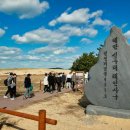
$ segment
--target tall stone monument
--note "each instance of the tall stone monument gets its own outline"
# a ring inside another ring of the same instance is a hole
[[[113,27],[110,32],[110,35],[106,40],[103,47],[100,51],[99,56],[99,60],[91,69],[89,73],[90,77],[90,79],[85,88],[85,96],[86,94],[88,100],[93,104],[97,106],[99,106],[117,109],[123,109],[130,110],[130,44],[129,46],[126,39],[123,35],[121,31],[117,27]]]

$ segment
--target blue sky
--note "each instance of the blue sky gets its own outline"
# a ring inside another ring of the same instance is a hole
[[[109,0],[45,0],[47,1],[39,0],[0,0],[0,68],[46,68],[57,67],[70,68],[74,60],[85,52],[89,53],[92,51],[97,53],[97,49],[99,45],[104,43],[104,41],[109,34],[109,31],[112,26],[118,26],[123,32],[126,37],[130,40],[130,14],[129,16],[130,9],[129,0],[121,0],[117,1]]]

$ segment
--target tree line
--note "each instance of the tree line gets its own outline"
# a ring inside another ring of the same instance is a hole
[[[71,69],[73,71],[81,71],[88,72],[92,66],[94,66],[97,62],[99,57],[99,52],[102,47],[103,47],[102,43],[98,49],[97,47],[98,53],[98,54],[94,54],[94,52],[86,53],[84,53],[73,62]]]

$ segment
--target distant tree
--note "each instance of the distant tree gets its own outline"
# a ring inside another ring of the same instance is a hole
[[[78,58],[74,61],[72,66],[71,69],[73,71],[81,71],[88,72],[93,65],[97,63],[98,59],[98,57],[92,52],[88,53],[83,53],[83,55]]]

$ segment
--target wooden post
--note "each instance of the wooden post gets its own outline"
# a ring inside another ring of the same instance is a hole
[[[39,113],[39,121],[38,130],[46,130],[46,111],[44,110],[40,110]]]
[[[37,116],[33,115],[20,112],[9,110],[6,109],[6,107],[2,108],[0,108],[0,112],[12,115],[24,118],[29,119],[36,121],[39,121],[39,116]],[[46,118],[46,123],[50,124],[55,125],[57,124],[57,120],[53,120],[53,119]],[[44,111],[46,110],[42,110],[40,111]]]

